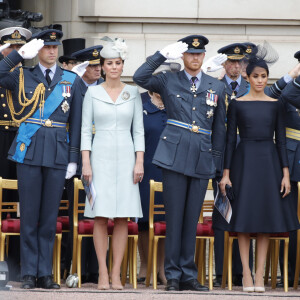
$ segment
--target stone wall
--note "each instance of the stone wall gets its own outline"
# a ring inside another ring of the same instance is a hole
[[[261,44],[265,39],[276,49],[280,56],[279,61],[271,67],[270,80],[272,81],[282,76],[298,62],[292,57],[296,51],[300,49],[300,1],[296,0],[250,0],[126,0],[22,0],[22,8],[43,13],[45,18],[38,26],[53,23],[59,23],[63,24],[64,38],[83,37],[87,38],[87,47],[101,43],[100,38],[106,35],[113,37],[123,37],[128,43],[130,50],[130,55],[124,69],[124,80],[130,81],[135,70],[145,59],[149,55],[184,36],[191,34],[204,34],[210,41],[207,50],[207,57],[213,56],[220,47],[230,43],[248,41]]]

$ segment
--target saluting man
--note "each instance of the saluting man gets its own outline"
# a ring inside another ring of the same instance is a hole
[[[52,29],[39,32],[32,41],[25,45],[18,51],[13,51],[0,62],[0,80],[3,87],[11,91],[8,98],[13,120],[20,123],[18,133],[10,148],[8,158],[17,162],[17,173],[20,204],[21,232],[21,273],[23,277],[22,288],[27,289],[37,287],[49,289],[56,289],[61,287],[52,281],[52,260],[58,210],[64,185],[64,178],[75,175],[79,153],[82,97],[79,86],[81,80],[75,73],[61,69],[56,64],[58,53],[58,46],[63,33],[57,30]],[[9,71],[16,66],[24,59],[31,59],[38,54],[39,62],[34,68],[16,68],[13,72]],[[69,123],[69,134],[67,130],[67,123]]]
[[[2,87],[0,82],[0,177],[7,179],[17,179],[16,167],[15,163],[7,159],[7,154],[18,129],[18,124],[12,120],[11,114],[8,105],[6,94],[6,89]],[[31,37],[32,33],[27,29],[20,27],[11,27],[0,30],[0,51],[4,57],[6,56],[14,50],[19,50]],[[16,281],[20,281],[20,244],[18,236],[11,236],[9,244],[9,251],[7,260],[9,271],[9,280]],[[16,191],[12,190],[5,190],[3,193],[3,201],[18,201],[18,195]]]
[[[163,195],[166,213],[165,270],[168,291],[186,290],[207,291],[207,287],[201,285],[197,280],[197,269],[194,262],[194,256],[197,224],[209,179],[215,177],[216,172],[221,172],[226,130],[224,121],[226,116],[224,97],[224,84],[202,72],[201,68],[205,53],[205,45],[209,43],[206,37],[199,35],[192,35],[182,39],[177,42],[166,47],[149,58],[136,72],[133,79],[137,84],[146,89],[160,94],[165,106],[168,118],[166,126],[162,133],[152,162],[162,168],[164,190]],[[177,59],[182,57],[184,65],[184,70],[177,73],[163,73],[155,76],[151,74],[167,59]]]

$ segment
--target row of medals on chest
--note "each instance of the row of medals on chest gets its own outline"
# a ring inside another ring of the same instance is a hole
[[[218,97],[212,89],[208,90],[207,89],[206,100],[206,104],[211,107],[217,107],[217,101]],[[207,110],[206,115],[208,119],[214,116],[214,112],[213,108],[211,108]],[[194,83],[193,84],[191,88],[190,88],[195,97],[196,97],[196,93],[197,89]]]

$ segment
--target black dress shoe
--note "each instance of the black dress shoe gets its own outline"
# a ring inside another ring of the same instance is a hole
[[[31,275],[24,275],[22,281],[21,288],[26,289],[32,289],[36,287],[36,277]]]
[[[213,282],[213,287],[221,287],[222,283],[222,276],[220,275],[216,275],[215,280]]]
[[[167,285],[165,289],[167,291],[179,291],[179,280],[175,279],[169,279],[171,280],[167,280]]]
[[[276,285],[277,288],[284,288],[284,281],[282,280],[280,280]],[[294,281],[292,280],[288,280],[288,287],[293,287],[294,283]]]
[[[137,278],[137,283],[144,283],[146,278],[147,277],[139,277],[141,278]]]
[[[38,288],[51,289],[60,289],[60,285],[59,285],[53,281],[52,276],[42,276],[44,277],[39,277],[37,281],[37,286]]]
[[[202,291],[209,291],[208,287],[204,286],[199,283],[197,279],[193,279],[185,282],[180,282],[180,288],[181,292],[183,290]]]
[[[243,286],[242,279],[242,275],[233,275],[233,277],[232,282],[234,286]]]

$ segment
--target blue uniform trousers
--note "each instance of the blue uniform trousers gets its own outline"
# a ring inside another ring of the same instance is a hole
[[[65,170],[37,166],[22,164],[17,164],[17,172],[20,206],[21,234],[20,238],[21,256],[21,276],[27,275],[31,275],[39,277],[50,275],[52,274],[52,266],[53,248],[56,229],[56,223],[59,207],[64,185]]]
[[[188,281],[192,279],[197,279],[197,269],[194,260],[196,236],[197,225],[206,191],[208,183],[208,179],[202,179],[186,176],[180,173],[174,172],[163,168],[163,196],[166,214],[166,222],[167,226],[166,230],[165,251],[165,275],[167,280],[176,279],[182,282]]]

